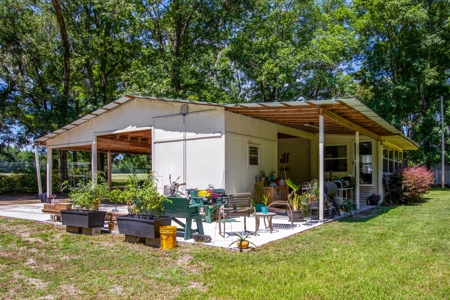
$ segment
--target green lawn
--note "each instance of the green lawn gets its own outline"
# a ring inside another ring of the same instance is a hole
[[[175,249],[168,251],[150,248],[143,245],[125,243],[122,235],[107,235],[89,236],[68,234],[60,227],[16,219],[0,218],[0,298],[15,299],[251,299],[448,299],[450,295],[450,191],[432,191],[422,203],[417,205],[379,208],[379,215],[366,218],[353,218],[325,225],[258,249],[252,253],[236,253],[216,248],[181,244]]]

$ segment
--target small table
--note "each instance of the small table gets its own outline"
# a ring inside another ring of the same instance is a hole
[[[272,233],[273,230],[272,219],[276,214],[276,213],[269,212],[265,213],[257,212],[253,214],[255,217],[255,232],[254,234],[256,235],[260,225],[260,218],[263,217],[264,221],[265,224],[266,222],[266,217],[268,221],[268,225],[269,226],[265,227],[270,229],[270,233]]]

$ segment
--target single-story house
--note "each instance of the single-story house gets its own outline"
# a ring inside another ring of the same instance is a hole
[[[47,175],[52,170],[52,150],[60,149],[92,152],[92,172],[97,172],[97,153],[118,153],[151,154],[152,168],[156,173],[161,194],[165,185],[169,184],[169,175],[174,179],[180,176],[180,182],[185,182],[188,188],[206,188],[210,184],[216,187],[225,188],[228,193],[250,191],[260,170],[270,171],[274,170],[279,177],[287,177],[299,185],[314,178],[319,179],[319,188],[323,189],[326,176],[353,176],[356,180],[355,192],[357,205],[372,193],[383,194],[382,174],[402,164],[404,151],[417,149],[418,145],[359,101],[354,99],[340,99],[309,101],[223,104],[166,99],[137,96],[125,96],[59,129],[36,140],[36,146],[45,146],[47,150]],[[321,195],[319,219],[323,220],[323,195]],[[47,176],[47,193],[51,194],[51,176]]]

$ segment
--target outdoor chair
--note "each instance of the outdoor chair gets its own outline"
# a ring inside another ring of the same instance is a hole
[[[309,182],[305,182],[302,184],[301,191],[302,189],[302,193],[307,192],[309,192],[311,189],[311,183]]]
[[[292,216],[290,222],[290,228],[294,227],[293,226],[294,217],[291,205],[288,201],[278,200],[279,201],[274,201],[268,205],[268,211],[271,212],[278,214],[284,215],[288,216],[288,213]]]
[[[244,216],[244,232],[246,232],[246,217],[250,217],[249,216],[256,211],[251,205],[252,197],[251,193],[237,193],[228,195],[228,202],[222,211],[220,211],[218,219],[219,229],[219,234],[225,237],[225,229],[226,219],[230,218]],[[223,225],[223,233],[222,230],[222,223]]]

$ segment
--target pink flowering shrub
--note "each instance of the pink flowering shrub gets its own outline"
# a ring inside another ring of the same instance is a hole
[[[403,203],[412,203],[417,202],[421,199],[422,195],[426,194],[430,189],[434,183],[434,177],[433,173],[424,166],[418,167],[412,167],[404,169],[402,173],[402,180],[401,199]]]

